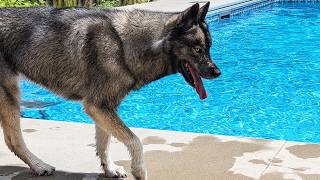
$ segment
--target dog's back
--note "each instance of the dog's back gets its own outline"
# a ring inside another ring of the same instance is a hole
[[[2,8],[0,11],[0,44],[1,50],[0,52],[5,53],[5,57],[11,56],[15,53],[19,46],[23,46],[33,33],[33,27],[38,24],[40,24],[48,18],[49,8]]]
[[[92,76],[101,70],[101,60],[109,61],[108,56],[120,60],[117,56],[121,56],[122,52],[115,52],[114,49],[120,50],[121,43],[108,16],[109,11],[96,9],[91,10],[87,9],[59,9],[61,10],[46,8],[20,8],[18,9],[0,9],[0,54],[3,58],[6,64],[13,70],[24,75],[35,82],[40,84],[65,97],[70,99],[79,100],[88,93],[89,84],[94,81],[103,82],[109,82],[103,77]],[[110,75],[108,73],[102,72],[100,74]],[[97,55],[106,57],[97,57]]]

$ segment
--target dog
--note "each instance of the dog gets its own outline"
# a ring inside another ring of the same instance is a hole
[[[110,138],[113,136],[126,146],[131,156],[131,171],[136,180],[147,180],[147,173],[143,159],[143,147],[139,139],[124,123],[117,114],[117,107],[127,94],[167,75],[178,73],[182,74],[187,83],[193,87],[199,95],[200,99],[205,99],[207,94],[200,78],[211,79],[218,77],[221,73],[211,58],[209,52],[212,43],[210,33],[205,19],[209,6],[209,2],[200,8],[198,3],[179,13],[154,12],[139,10],[126,11],[122,10],[90,9],[81,8],[63,9],[55,9],[47,7],[25,8],[10,8],[0,9],[0,121],[4,134],[4,138],[8,148],[30,167],[33,172],[38,175],[50,175],[54,172],[55,168],[45,163],[28,150],[23,139],[20,126],[20,108],[19,103],[20,99],[18,82],[20,74],[36,83],[69,100],[83,101],[84,111],[95,121],[96,135],[96,150],[106,177],[124,178],[128,176],[124,168],[114,164],[109,155]]]

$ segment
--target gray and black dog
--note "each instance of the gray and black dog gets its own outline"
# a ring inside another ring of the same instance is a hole
[[[19,86],[19,75],[23,75],[27,78],[70,100],[82,101],[86,113],[96,122],[96,139],[97,155],[100,159],[106,177],[126,177],[127,175],[123,168],[115,165],[111,159],[108,152],[111,135],[126,145],[132,158],[131,169],[135,178],[141,180],[147,180],[147,174],[143,159],[143,149],[140,140],[124,123],[117,114],[117,108],[119,104],[128,93],[165,76],[179,72],[191,86],[195,88],[201,99],[207,97],[201,78],[212,79],[218,77],[221,73],[210,57],[209,50],[211,43],[211,37],[205,19],[210,3],[206,3],[202,8],[195,4],[181,13],[172,13],[150,12],[139,10],[126,11],[120,10],[90,9],[76,8],[72,9],[28,8],[0,9],[0,122],[3,129],[5,141],[10,150],[26,163],[38,175],[51,175],[55,168],[43,162],[28,150],[23,140],[20,127]]]

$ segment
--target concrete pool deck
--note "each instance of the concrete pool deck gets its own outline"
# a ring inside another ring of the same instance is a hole
[[[226,179],[320,179],[320,145],[281,141],[246,138],[179,132],[132,128],[144,144],[144,156],[147,165],[149,178],[151,180],[210,180],[217,179],[221,180]],[[98,159],[95,155],[94,138],[94,126],[91,124],[85,124],[43,120],[23,119],[22,124],[23,133],[26,143],[30,150],[46,162],[56,167],[57,172],[52,176],[48,177],[34,177],[24,163],[8,150],[4,142],[2,132],[0,132],[0,180],[20,180],[25,179],[48,180],[66,180],[73,179],[88,180],[103,179],[99,174],[101,172]],[[129,164],[129,157],[125,147],[116,140],[112,140],[111,151],[111,155],[118,165],[124,165],[125,169],[130,173]],[[131,175],[126,179],[133,180]]]

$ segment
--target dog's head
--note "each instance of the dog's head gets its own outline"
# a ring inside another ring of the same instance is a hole
[[[171,18],[169,22],[167,23],[166,28],[168,34],[167,43],[167,49],[170,54],[172,63],[174,67],[175,71],[181,73],[187,82],[193,87],[194,87],[199,95],[200,99],[204,99],[208,96],[203,86],[201,78],[210,79],[218,77],[221,73],[220,71],[211,58],[209,52],[211,45],[211,37],[209,32],[207,23],[205,21],[205,17],[209,8],[209,2],[199,9],[199,4],[196,4],[186,10]]]

